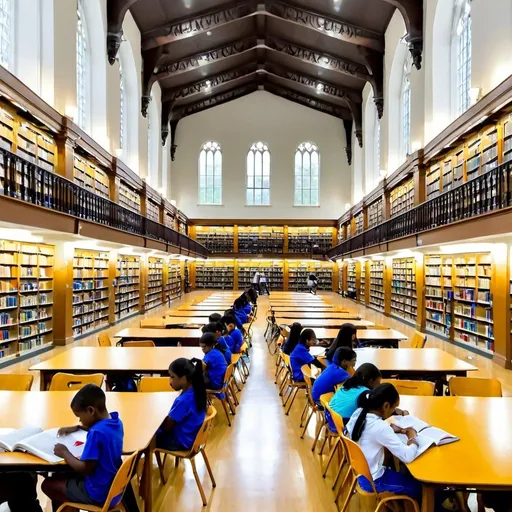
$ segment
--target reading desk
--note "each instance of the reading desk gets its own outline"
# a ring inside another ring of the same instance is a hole
[[[300,306],[286,305],[277,305],[273,304],[269,307],[275,314],[284,312],[295,313],[330,313],[339,312],[350,313],[346,309],[329,306],[322,305],[321,307],[313,307],[309,305]]]
[[[334,309],[334,306],[320,301],[313,302],[309,301],[296,301],[294,300],[290,301],[270,300],[270,306],[272,310],[278,307],[292,307],[296,306],[301,307],[306,307],[311,310],[324,309],[330,310]]]
[[[333,319],[349,321],[353,319],[357,320],[362,318],[358,313],[333,311],[329,312],[322,312],[310,311],[306,313],[302,312],[280,312],[276,315],[276,319],[278,319],[284,323],[291,323],[296,321],[300,322],[305,319],[310,320],[316,319],[319,320]]]
[[[361,327],[357,326],[357,336],[359,341],[364,345],[374,345],[397,349],[401,340],[407,339],[407,336],[393,329],[371,329],[371,327],[366,328],[362,325]],[[340,329],[314,328],[317,339],[323,339],[332,340],[337,337],[339,330]],[[353,323],[358,324],[355,320]]]
[[[315,328],[315,333],[318,327],[330,330],[333,329],[339,329],[344,323],[350,323],[358,329],[363,329],[370,328],[375,325],[374,322],[365,320],[355,319],[345,317],[341,319],[323,319],[307,318],[303,319],[291,318],[285,318],[280,316],[276,316],[276,322],[279,324],[291,324],[294,322],[300,322],[303,328]]]
[[[175,317],[167,316],[163,318],[157,317],[146,319],[141,321],[141,328],[150,328],[154,329],[156,328],[163,329],[167,328],[192,329],[198,328],[196,326],[201,327],[208,323],[208,317]]]
[[[197,346],[202,333],[201,329],[173,329],[143,328],[128,328],[120,331],[113,336],[121,339],[118,343],[122,344],[127,341],[148,340],[152,340],[158,346],[176,346],[179,341],[182,345],[193,346]]]

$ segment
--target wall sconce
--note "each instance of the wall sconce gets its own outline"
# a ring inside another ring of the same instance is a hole
[[[345,202],[345,210],[349,210],[351,208],[351,204],[347,202],[346,204]]]

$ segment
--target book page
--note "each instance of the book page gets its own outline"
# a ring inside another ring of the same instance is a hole
[[[402,428],[413,428],[418,433],[429,427],[430,425],[426,423],[414,416],[409,415],[407,416],[397,416],[393,417],[393,423],[397,425]]]
[[[433,440],[436,445],[440,446],[454,442],[460,439],[452,435],[441,429],[434,427],[429,427],[422,431],[421,435],[429,438]]]
[[[14,445],[24,439],[34,435],[43,431],[41,428],[33,426],[29,426],[21,429],[1,429],[0,434],[0,447],[1,447],[8,451],[14,451]]]

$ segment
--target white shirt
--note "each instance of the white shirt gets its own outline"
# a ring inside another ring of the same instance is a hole
[[[260,275],[259,272],[256,272],[253,277],[253,283],[255,284],[259,283],[260,279]]]
[[[267,279],[265,275],[263,274],[261,274],[260,279],[260,283],[266,283],[267,281]]]
[[[413,443],[409,445],[405,445],[393,430],[392,427],[379,416],[368,412],[366,419],[366,423],[361,438],[357,442],[364,454],[369,466],[373,479],[375,480],[383,476],[385,469],[383,464],[385,455],[384,447],[386,448],[396,457],[404,463],[410,463],[417,457],[418,451],[418,446]],[[351,437],[357,419],[362,409],[360,408],[355,411],[347,425],[347,429]]]

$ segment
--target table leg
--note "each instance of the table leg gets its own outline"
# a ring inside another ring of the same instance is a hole
[[[46,391],[49,389],[49,385],[51,381],[52,375],[52,373],[41,369],[40,374],[40,391]]]
[[[436,488],[434,486],[423,484],[422,487],[422,497],[421,512],[434,512],[435,500],[435,492]]]

